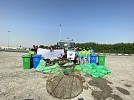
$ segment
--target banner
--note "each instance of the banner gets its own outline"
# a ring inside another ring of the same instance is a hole
[[[58,56],[63,55],[64,55],[64,49],[54,50],[52,50],[39,48],[38,47],[37,54],[41,54],[44,60],[45,59],[58,59]]]

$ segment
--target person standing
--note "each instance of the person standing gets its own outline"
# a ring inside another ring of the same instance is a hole
[[[34,54],[38,54],[37,53],[38,46],[33,45],[32,51],[33,49],[34,53]]]
[[[82,56],[83,64],[86,63],[87,58],[86,53],[86,49],[84,47],[82,51]]]
[[[78,63],[81,64],[82,62],[82,49],[80,47],[78,50]]]
[[[36,46],[35,49],[35,54],[37,54],[38,46]]]
[[[90,49],[91,54],[94,54],[94,51],[91,46]]]
[[[29,47],[29,53],[30,55],[34,55],[34,53],[33,49],[30,49]]]
[[[88,47],[86,50],[86,59],[87,57],[86,62],[89,63],[90,61],[90,55],[91,53]]]

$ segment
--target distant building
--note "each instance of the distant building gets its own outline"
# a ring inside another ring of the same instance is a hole
[[[17,50],[21,48],[19,47],[10,47],[4,46],[0,46],[0,49],[3,50]]]
[[[62,47],[60,48],[69,47],[67,48],[74,47],[75,46],[75,42],[72,40],[66,39],[68,40],[61,40],[58,42],[58,46]]]

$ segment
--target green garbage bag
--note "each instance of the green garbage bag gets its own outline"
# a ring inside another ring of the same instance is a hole
[[[95,78],[99,77],[101,75],[98,73],[92,73],[91,76]]]
[[[43,71],[45,73],[62,73],[57,71],[60,71],[58,67],[60,66],[56,63],[57,64],[55,64],[51,66],[46,66]]]
[[[43,71],[46,65],[46,62],[44,60],[40,60],[40,62],[36,69],[38,71]]]
[[[49,70],[50,69],[59,67],[59,65],[57,63],[51,66],[47,66],[43,69],[45,70]]]
[[[64,66],[70,66],[74,64],[73,62],[70,62],[63,65]]]
[[[63,73],[62,69],[58,68],[51,70],[51,73],[58,74],[62,74]]]
[[[44,73],[50,73],[51,71],[51,69],[47,69],[49,70],[43,70]]]
[[[93,77],[102,77],[107,74],[110,73],[111,73],[106,66],[93,64],[82,64],[81,67],[82,72],[87,73],[85,74],[89,74]]]
[[[49,69],[42,71],[45,73],[50,73],[59,74],[63,73],[62,69],[58,68],[53,68],[55,69],[51,68],[53,69]]]
[[[81,70],[81,66],[80,65],[76,65],[74,69],[75,70],[79,70],[80,71]]]

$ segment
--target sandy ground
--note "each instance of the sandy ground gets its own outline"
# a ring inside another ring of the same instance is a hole
[[[38,72],[33,69],[25,70],[23,70],[22,63],[22,58],[21,56],[25,53],[9,52],[0,52],[0,100],[50,100],[64,100],[62,99],[58,99],[53,97],[47,92],[46,87],[46,81],[49,75]],[[76,97],[71,99],[66,99],[69,100],[78,100],[78,98],[82,98],[85,100],[134,100],[134,56],[113,56],[107,55],[106,58],[106,65],[111,72],[111,74],[107,75],[102,78],[92,78],[91,76],[81,73],[81,74],[85,79],[85,83],[84,81],[83,85],[84,88],[82,93]]]

